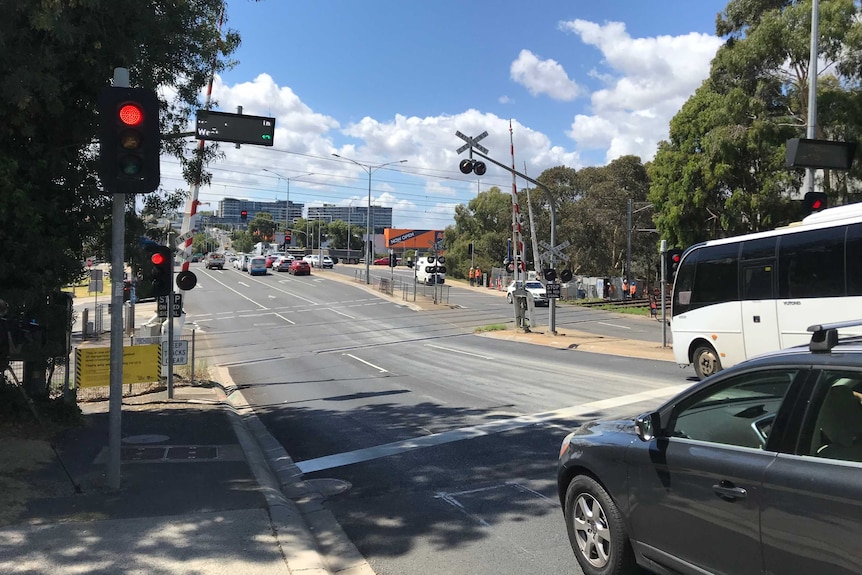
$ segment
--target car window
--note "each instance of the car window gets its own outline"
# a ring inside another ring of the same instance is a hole
[[[807,426],[803,431],[802,454],[838,460],[862,462],[862,373],[842,370],[824,370],[820,376],[812,406],[813,410]]]
[[[737,375],[719,381],[691,397],[678,406],[672,419],[669,431],[670,436],[744,447],[764,448],[772,428],[773,422],[782,402],[797,374],[797,369],[781,368]]]

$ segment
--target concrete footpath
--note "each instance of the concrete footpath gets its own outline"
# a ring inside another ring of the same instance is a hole
[[[0,505],[20,507],[21,511],[0,525],[0,574],[97,574],[292,575],[373,575],[373,571],[344,534],[318,493],[303,482],[286,453],[269,435],[228,378],[226,382],[206,381],[193,386],[176,383],[172,399],[165,390],[122,399],[121,488],[110,489],[107,479],[110,418],[109,401],[81,402],[85,425],[67,430],[51,438],[58,454],[45,466],[16,473],[34,496],[22,506],[13,491],[0,496]],[[154,303],[135,306],[138,326],[153,316]],[[4,441],[26,448],[45,447],[29,438],[11,437]],[[108,345],[110,333],[85,344]],[[227,378],[225,370],[217,378]]]

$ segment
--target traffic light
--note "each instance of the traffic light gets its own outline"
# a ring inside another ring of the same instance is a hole
[[[815,212],[819,212],[827,207],[827,197],[826,193],[820,192],[809,192],[804,195],[803,202],[803,217]]]
[[[389,253],[389,264],[388,264],[390,268],[394,268],[397,267],[397,257],[395,253],[393,252],[394,253]]]
[[[673,282],[678,268],[681,261],[681,257],[683,253],[683,250],[675,248],[666,250],[665,255],[665,280],[668,284]]]
[[[284,234],[284,238],[285,244],[290,244],[292,239],[291,232],[290,230],[286,230]]]
[[[471,241],[468,245],[468,254],[469,256],[473,256],[474,252],[474,243],[472,242]]]
[[[242,221],[246,221],[248,216],[248,212],[246,210],[242,210],[240,213],[240,217]]]
[[[160,181],[160,149],[159,104],[155,91],[141,88],[128,88],[108,87],[101,91],[98,104],[100,119],[100,161],[99,172],[103,187],[111,193],[150,193],[158,188]]]
[[[143,280],[152,287],[152,297],[164,296],[170,294],[172,290],[173,273],[172,250],[166,246],[156,245],[148,245],[146,249],[149,254],[149,265],[145,268],[146,272]]]

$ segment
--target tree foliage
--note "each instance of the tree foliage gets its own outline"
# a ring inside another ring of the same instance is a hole
[[[112,198],[101,190],[96,170],[98,118],[96,102],[101,88],[110,85],[115,66],[129,68],[132,86],[159,88],[172,99],[161,101],[162,134],[184,130],[211,73],[223,70],[240,40],[234,31],[221,32],[219,22],[224,10],[224,0],[153,0],[145,3],[128,0],[1,0],[0,39],[4,56],[0,62],[0,109],[4,110],[0,130],[0,251],[5,255],[0,271],[0,285],[33,294],[34,300],[78,278],[83,270],[82,260],[89,255],[109,256]],[[127,246],[132,246],[145,229],[135,214],[135,197],[127,197]],[[163,150],[183,159],[190,181],[195,170],[194,158],[188,158],[183,140],[164,140]],[[180,202],[167,191],[167,212]],[[216,153],[210,149],[196,161]],[[33,267],[33,261],[52,263]],[[147,198],[151,206],[158,200]]]
[[[710,76],[671,121],[669,140],[661,143],[650,169],[651,183],[649,199],[656,207],[656,227],[672,245],[686,246],[701,240],[775,228],[798,218],[799,210],[791,198],[798,196],[804,171],[785,169],[785,140],[806,135],[808,101],[811,1],[731,0],[717,19],[716,32],[727,39],[713,60]],[[821,0],[819,18],[819,56],[825,66],[818,77],[817,138],[848,141],[860,139],[859,88],[862,34],[857,5],[853,0]],[[859,166],[846,175],[828,171],[819,178],[824,189],[836,203],[856,200]]]
[[[472,261],[484,270],[489,271],[494,267],[500,267],[507,253],[507,241],[511,236],[512,196],[501,192],[500,188],[494,186],[488,190],[480,193],[466,205],[455,206],[455,224],[447,227],[444,231],[444,243],[446,247],[446,261],[447,274],[463,278],[467,277]],[[474,260],[467,254],[470,241],[474,243]]]

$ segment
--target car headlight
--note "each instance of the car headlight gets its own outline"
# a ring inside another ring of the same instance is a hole
[[[575,434],[575,432],[570,432],[562,441],[560,449],[558,458],[562,457],[569,445],[572,438]]]

